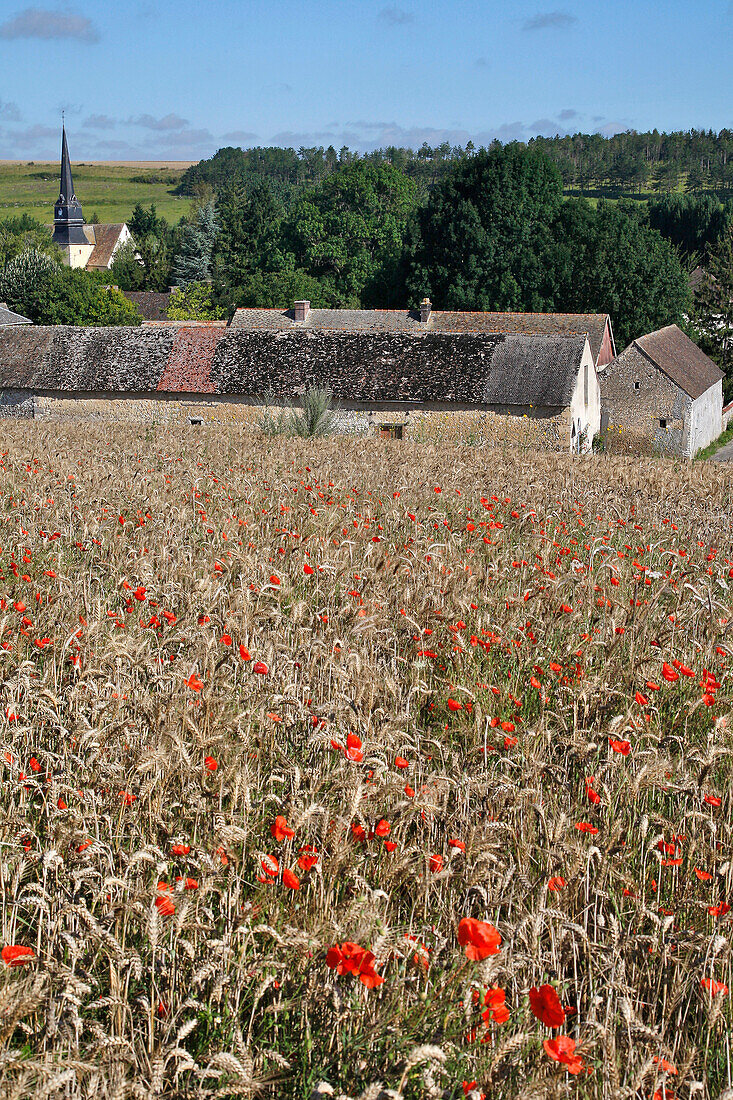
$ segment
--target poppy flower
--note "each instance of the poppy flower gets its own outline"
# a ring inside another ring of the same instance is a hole
[[[702,870],[695,866],[694,872],[697,877],[700,881],[710,881],[714,876],[709,872]]]
[[[375,827],[374,832],[375,835],[381,837],[388,837],[391,830],[391,826],[389,822],[382,818]]]
[[[431,873],[438,873],[443,870],[444,863],[442,855],[438,854],[434,854],[430,856],[428,865]]]
[[[547,1027],[555,1029],[562,1026],[565,1020],[565,1014],[557,994],[553,987],[548,984],[544,984],[538,988],[533,986],[530,990],[529,997],[531,1010],[534,1016]]]
[[[258,661],[254,663],[252,669],[253,673],[264,676],[268,675],[268,666],[264,662]]]
[[[543,1040],[543,1047],[550,1058],[565,1065],[569,1073],[576,1075],[582,1072],[585,1067],[582,1059],[579,1055],[575,1054],[576,1044],[574,1040],[567,1036],[559,1036],[555,1038]]]
[[[643,695],[640,691],[636,691],[635,695],[635,699],[636,703],[642,706],[648,706],[649,702],[648,698]]]
[[[185,856],[189,854],[191,849],[190,845],[182,843],[178,843],[172,846],[171,851],[173,855]]]
[[[251,656],[248,650],[244,645],[240,644],[238,648],[239,648],[239,654],[242,661],[247,662],[251,660]]]
[[[327,953],[326,962],[330,969],[336,969],[338,975],[349,973],[356,975],[367,988],[374,988],[382,984],[384,980],[374,969],[375,956],[369,951],[352,942],[347,941],[340,946],[335,944]]]
[[[662,674],[664,679],[671,683],[677,681],[679,678],[679,673],[670,665],[666,662],[663,663]]]
[[[566,884],[566,880],[561,876],[552,876],[547,883],[547,889],[553,892],[558,892],[564,888]]]
[[[144,586],[140,586],[135,589],[134,594],[135,599],[141,602],[145,601],[146,597],[146,589]]]
[[[448,840],[449,846],[457,849],[461,851],[465,851],[466,847],[465,843],[459,839],[452,838]]]
[[[720,796],[710,795],[712,794],[706,794],[703,799],[704,803],[713,807],[717,808],[721,806],[722,800]]]
[[[282,880],[283,884],[290,889],[295,890],[300,890],[300,881],[293,871],[288,868],[283,870]]]
[[[57,806],[59,810],[66,810],[68,807],[66,801],[60,796],[57,801]]]
[[[609,744],[612,750],[615,752],[625,756],[628,755],[631,749],[631,743],[627,740],[613,738],[609,738]]]
[[[463,704],[451,698],[449,698],[447,702],[448,709],[455,712],[463,709]]]
[[[701,987],[708,992],[713,998],[720,994],[727,995],[729,991],[726,983],[718,982],[711,978],[705,978],[701,979]]]
[[[718,917],[725,916],[730,910],[730,905],[726,902],[723,901],[714,906],[708,907],[708,912],[711,916]]]
[[[230,634],[224,632],[220,639],[220,644],[228,647],[232,645],[232,638]]]
[[[667,1060],[663,1057],[658,1057],[654,1055],[651,1060],[659,1067],[660,1072],[669,1073],[673,1075],[677,1075],[678,1071],[675,1065]]]
[[[276,841],[281,842],[286,839],[294,836],[294,830],[288,826],[284,816],[278,815],[270,828],[271,834]]]
[[[193,672],[188,679],[183,682],[194,692],[200,692],[203,686],[203,681]]]
[[[510,1012],[506,1004],[506,991],[497,987],[492,987],[486,991],[484,999],[484,1010],[481,1015],[484,1023],[488,1026],[492,1019],[495,1023],[500,1024],[506,1022],[510,1016]]]
[[[458,928],[458,943],[465,948],[466,957],[472,961],[480,961],[487,957],[498,953],[502,941],[498,930],[488,922],[479,921],[473,918],[463,918],[460,922]]]
[[[409,763],[407,759],[401,756],[396,756],[394,763],[395,767],[402,769],[409,768]]]
[[[586,822],[580,822],[575,824],[575,828],[579,831],[584,832],[591,834],[597,834],[599,829],[590,823]]]
[[[313,575],[315,571],[311,566],[306,563],[303,568],[304,575]]]
[[[19,967],[31,961],[35,958],[35,953],[32,948],[20,945],[9,945],[4,947],[0,953],[3,962],[9,967]]]
[[[199,889],[199,884],[197,880],[191,877],[186,877],[184,881],[184,887],[187,891],[191,891]]]
[[[119,794],[120,799],[125,806],[131,806],[134,801],[136,800],[137,796],[130,793],[126,791],[121,791]]]
[[[277,876],[279,869],[279,863],[275,856],[271,855],[265,855],[260,861],[262,869],[265,874],[273,878]]]
[[[161,915],[165,917],[172,916],[175,912],[176,907],[172,899],[164,895],[159,895],[154,902]]]
[[[204,762],[206,769],[212,772],[217,771],[218,765],[216,759],[209,755],[205,757]]]
[[[301,870],[308,871],[317,863],[318,858],[318,854],[312,845],[304,845],[299,851],[298,865]]]

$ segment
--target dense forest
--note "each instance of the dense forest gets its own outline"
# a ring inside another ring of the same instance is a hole
[[[346,149],[225,148],[184,172],[178,190],[195,198],[191,214],[172,227],[154,209],[137,206],[129,223],[135,241],[118,252],[109,280],[123,290],[161,290],[176,284],[170,317],[226,318],[239,306],[287,307],[297,298],[308,298],[315,307],[415,307],[425,294],[441,309],[610,312],[620,348],[637,335],[672,322],[682,323],[731,374],[729,322],[721,324],[729,279],[727,255],[733,222],[733,132],[691,132],[682,134],[579,135],[474,149],[442,146],[417,150],[391,148],[361,155]],[[0,222],[0,296],[38,322],[131,323],[123,300],[107,298],[97,278],[61,270],[45,230],[29,218]],[[699,265],[716,272],[714,294],[708,281],[696,307],[689,287],[688,274]]]

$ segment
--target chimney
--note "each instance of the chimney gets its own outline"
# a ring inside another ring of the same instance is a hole
[[[420,307],[420,322],[423,324],[427,324],[431,314],[432,306],[429,298],[425,297],[421,302]]]
[[[310,308],[310,301],[296,301],[294,304],[294,318],[296,322],[304,322],[307,318]]]

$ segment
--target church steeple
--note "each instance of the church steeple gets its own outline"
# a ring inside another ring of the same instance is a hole
[[[88,241],[83,228],[84,223],[82,207],[75,195],[65,128],[62,124],[62,141],[59,197],[54,208],[54,224],[53,241],[65,249],[75,245],[88,246]]]

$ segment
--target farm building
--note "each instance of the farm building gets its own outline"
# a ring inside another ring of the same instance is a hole
[[[670,325],[633,341],[623,352],[600,371],[604,429],[619,430],[623,438],[623,449],[638,453],[670,453],[691,457],[718,437],[723,429],[723,373],[709,357],[675,325]]]
[[[28,325],[32,323],[29,319],[21,315],[10,310],[5,302],[0,302],[0,327],[5,326]]]
[[[54,222],[52,240],[60,247],[65,264],[70,267],[101,271],[110,269],[117,249],[133,239],[125,223],[97,224],[85,224],[81,204],[76,196],[72,176],[65,127],[62,131],[62,151],[60,181],[60,192],[54,208]]]
[[[600,426],[600,394],[595,359],[585,320],[566,316],[523,321],[522,333],[500,328],[497,318],[517,315],[434,312],[426,301],[420,311],[311,310],[303,301],[290,310],[239,310],[230,324],[155,324],[134,328],[32,327],[0,331],[0,416],[112,419],[178,423],[237,420],[258,423],[264,406],[296,402],[310,384],[330,387],[341,430],[409,438],[499,441],[570,450],[586,450]]]

